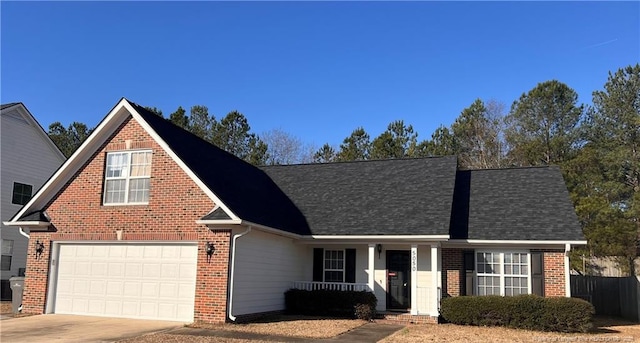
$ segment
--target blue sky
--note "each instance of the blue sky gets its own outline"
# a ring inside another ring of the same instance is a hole
[[[508,105],[539,82],[557,78],[579,92],[581,102],[590,103],[592,91],[602,89],[609,71],[640,62],[640,2],[252,2],[1,2],[1,99],[2,103],[23,101],[44,127],[57,120],[66,125],[77,120],[94,127],[122,96],[143,105],[159,107],[167,116],[179,106],[203,105],[219,118],[235,108],[246,115],[255,133],[280,128],[309,143],[337,145],[357,127],[362,125],[372,137],[382,132],[390,121],[401,119],[415,127],[420,139],[428,138],[439,124],[448,125],[477,98],[498,100]]]

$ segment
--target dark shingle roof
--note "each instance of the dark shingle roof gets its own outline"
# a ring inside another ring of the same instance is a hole
[[[20,104],[21,103],[9,103],[5,104],[1,104],[0,106],[0,110],[3,110],[10,107]]]
[[[263,171],[239,159],[233,155],[205,141],[165,119],[153,113],[134,103],[130,102],[133,107],[163,140],[168,144],[171,149],[224,204],[239,217],[244,220],[282,230],[303,235],[309,234],[309,229],[304,217],[291,201]]]
[[[457,163],[455,156],[448,157],[392,160],[387,160],[262,167],[304,214],[313,233],[317,235],[447,235],[448,231]]]
[[[241,219],[285,231],[303,235],[441,235],[451,234],[451,238],[494,240],[584,240],[563,179],[558,167],[521,168],[489,170],[457,171],[456,156],[430,158],[256,167],[245,162],[135,104],[131,103],[142,117],[188,167]],[[218,209],[202,219],[230,219],[222,209]]]
[[[486,170],[458,171],[454,199],[454,206],[451,218],[451,238],[491,240],[585,240],[559,168],[555,166],[541,167]]]

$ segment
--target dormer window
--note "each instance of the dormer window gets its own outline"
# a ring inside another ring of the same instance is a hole
[[[144,151],[128,151],[107,153],[106,159],[105,178],[104,205],[138,204],[147,204],[149,198],[150,174],[152,153],[149,149]]]

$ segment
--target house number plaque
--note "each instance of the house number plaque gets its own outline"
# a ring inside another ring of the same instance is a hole
[[[411,259],[411,265],[412,271],[417,271],[417,251],[413,250],[412,252]]]

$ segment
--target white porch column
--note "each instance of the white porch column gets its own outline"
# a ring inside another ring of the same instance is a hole
[[[375,277],[374,279],[375,269],[374,263],[375,249],[376,244],[369,244],[368,247],[368,286],[371,292],[374,292],[374,283]]]
[[[431,291],[430,298],[432,299],[431,303],[431,307],[430,311],[432,316],[438,316],[438,297],[439,299],[438,289],[438,244],[431,244],[431,278],[432,276],[431,285]]]
[[[418,311],[417,277],[418,256],[417,245],[413,244],[411,247],[411,291],[410,289],[411,295],[411,315],[417,315]]]
[[[571,297],[570,275],[570,263],[569,256],[571,249],[571,245],[569,244],[565,244],[564,263],[565,288],[565,296],[567,297]]]

